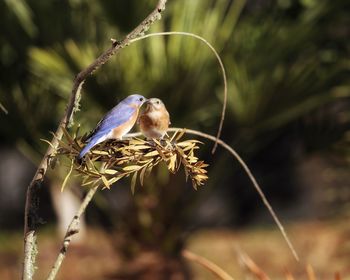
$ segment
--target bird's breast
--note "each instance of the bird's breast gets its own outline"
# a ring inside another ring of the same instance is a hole
[[[137,119],[138,114],[138,110],[135,110],[135,111],[129,120],[118,126],[113,129],[111,133],[111,138],[118,139],[120,139],[131,130],[135,123]]]
[[[169,115],[167,112],[165,113],[161,111],[152,111],[143,114],[140,116],[140,120],[139,122],[141,131],[146,137],[153,138],[162,138],[166,132],[168,128],[169,124]]]
[[[168,115],[158,111],[154,111],[146,114],[143,114],[140,118],[140,125],[146,128],[157,128],[161,130],[166,129],[168,128],[169,120],[169,119]]]

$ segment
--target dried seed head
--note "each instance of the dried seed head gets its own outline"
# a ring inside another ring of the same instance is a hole
[[[95,146],[86,157],[86,160],[81,163],[74,161],[83,146],[84,137],[73,137],[65,130],[65,140],[60,142],[59,148],[57,151],[57,155],[68,157],[74,165],[75,171],[83,177],[83,181],[82,185],[86,186],[102,184],[103,188],[109,188],[117,181],[125,177],[131,177],[131,189],[134,194],[135,187],[138,177],[142,186],[144,179],[150,173],[153,168],[161,162],[165,163],[171,173],[177,173],[182,165],[185,171],[186,179],[189,177],[195,190],[208,179],[206,168],[208,165],[198,159],[195,155],[195,150],[199,149],[200,140],[188,140],[180,141],[184,134],[184,131],[176,132],[168,138],[161,140],[147,140],[136,138],[120,141],[115,140],[103,142]]]

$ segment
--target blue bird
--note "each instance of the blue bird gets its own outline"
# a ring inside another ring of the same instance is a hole
[[[88,151],[97,144],[102,142],[108,139],[122,139],[122,137],[130,131],[136,122],[138,117],[139,110],[142,105],[147,99],[141,95],[137,94],[134,94],[127,97],[119,103],[103,117],[91,134],[87,140],[87,144],[81,151],[78,156],[78,160],[81,160]]]

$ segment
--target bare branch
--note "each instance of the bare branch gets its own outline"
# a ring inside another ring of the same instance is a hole
[[[82,215],[85,211],[88,205],[92,199],[96,192],[99,186],[94,186],[96,187],[91,188],[85,197],[76,214],[73,218],[69,226],[65,235],[59,255],[58,255],[54,264],[51,270],[47,279],[47,280],[51,280],[55,279],[56,276],[66,255],[69,246],[73,236],[79,232],[80,228],[80,219]]]
[[[33,256],[36,249],[35,232],[38,221],[36,208],[38,203],[36,193],[40,188],[47,170],[48,164],[48,160],[50,156],[58,146],[59,142],[63,135],[63,131],[62,128],[69,126],[72,122],[74,113],[78,108],[81,95],[81,91],[83,84],[87,77],[108,61],[109,59],[121,49],[128,45],[130,41],[146,32],[153,23],[161,17],[161,13],[165,8],[166,0],[159,0],[155,9],[132,31],[120,42],[114,41],[111,47],[103,53],[92,63],[78,74],[74,80],[71,95],[67,105],[65,113],[58,126],[55,136],[52,140],[44,156],[41,161],[33,178],[27,189],[24,220],[24,259],[22,279],[27,280],[31,280],[33,277],[35,258],[29,256]]]

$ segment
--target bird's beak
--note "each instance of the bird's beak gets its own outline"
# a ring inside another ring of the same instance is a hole
[[[148,99],[146,98],[144,98],[144,101],[138,106],[141,107],[142,106],[148,102]]]
[[[142,104],[144,104],[146,109],[149,109],[152,104],[150,100],[149,99],[145,99],[144,103]]]

